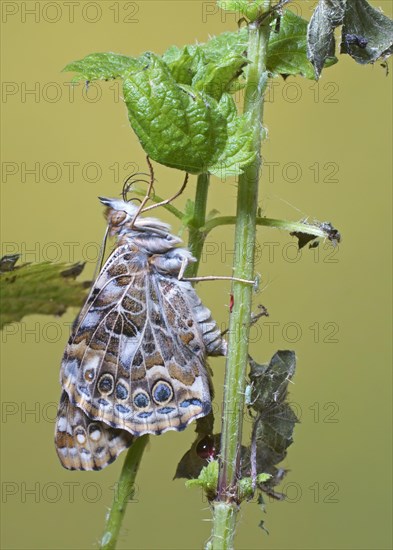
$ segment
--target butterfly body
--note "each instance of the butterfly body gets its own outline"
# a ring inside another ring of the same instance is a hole
[[[74,325],[62,362],[60,379],[63,390],[56,429],[56,446],[60,460],[65,468],[88,469],[100,469],[111,461],[137,437],[147,433],[159,434],[169,430],[182,430],[193,420],[209,413],[211,408],[211,383],[205,360],[208,355],[225,355],[226,345],[210,312],[201,302],[190,283],[178,279],[189,263],[195,261],[189,251],[178,246],[182,240],[170,234],[168,225],[151,218],[135,218],[136,206],[116,199],[101,199],[108,207],[107,214],[110,233],[117,236],[117,245],[102,269]],[[100,445],[93,439],[99,437]]]

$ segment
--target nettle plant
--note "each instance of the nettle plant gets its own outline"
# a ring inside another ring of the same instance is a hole
[[[284,496],[274,490],[287,472],[277,466],[284,458],[291,442],[296,416],[286,401],[288,383],[295,373],[295,351],[278,351],[268,364],[259,364],[248,356],[248,338],[250,325],[267,312],[263,308],[252,314],[253,286],[242,281],[255,279],[253,263],[257,226],[285,229],[299,239],[299,247],[326,239],[337,245],[341,237],[330,223],[284,221],[261,217],[258,211],[258,190],[261,173],[261,146],[265,136],[263,124],[264,95],[271,79],[297,76],[317,81],[323,69],[336,63],[334,29],[341,27],[341,53],[349,54],[359,64],[385,62],[392,51],[393,22],[363,0],[319,0],[309,23],[287,9],[288,0],[274,4],[268,0],[222,0],[217,3],[221,9],[239,13],[239,29],[212,38],[206,43],[169,48],[162,56],[149,52],[135,58],[113,53],[96,53],[67,65],[64,70],[76,73],[74,81],[121,80],[130,123],[149,159],[175,169],[197,176],[195,199],[188,198],[186,211],[182,212],[172,204],[165,205],[188,230],[190,251],[197,261],[188,265],[187,277],[195,277],[206,237],[216,227],[226,224],[235,224],[233,275],[221,433],[213,434],[212,412],[197,420],[197,438],[178,466],[176,476],[188,478],[187,484],[201,486],[205,491],[213,513],[212,532],[207,548],[233,548],[237,514],[242,501],[256,497],[263,507],[263,492],[280,500]],[[129,448],[101,542],[101,548],[114,548],[128,500],[132,494],[135,479],[148,435],[135,438]],[[206,215],[208,192],[211,177],[223,179],[233,175],[238,178],[236,214],[231,216]],[[241,444],[245,405],[254,418],[249,446]],[[243,93],[244,103],[240,113],[233,98],[235,92]],[[158,204],[163,199],[154,194],[150,199]],[[105,378],[104,390],[111,381]]]
[[[77,73],[74,81],[121,80],[130,123],[148,157],[156,162],[197,176],[195,200],[188,199],[186,211],[181,213],[174,205],[165,205],[188,230],[190,251],[197,261],[189,265],[187,275],[195,277],[206,237],[216,227],[226,224],[235,224],[232,299],[229,326],[221,434],[213,434],[213,418],[211,413],[197,420],[197,438],[178,466],[176,476],[188,478],[187,484],[202,486],[209,500],[213,516],[212,536],[206,546],[210,548],[233,548],[237,513],[242,501],[251,499],[258,492],[258,502],[263,506],[263,492],[277,498],[284,497],[274,489],[287,472],[277,466],[284,458],[291,442],[296,416],[286,401],[287,387],[295,371],[295,352],[279,350],[268,364],[259,364],[248,355],[249,326],[267,311],[252,314],[253,286],[235,279],[251,280],[255,278],[253,260],[257,225],[285,229],[298,238],[300,247],[311,241],[314,247],[320,239],[328,239],[335,245],[341,236],[329,223],[291,222],[260,217],[258,210],[258,189],[261,172],[261,147],[265,134],[263,123],[264,96],[271,79],[294,76],[318,80],[322,69],[336,63],[334,30],[341,26],[341,53],[349,54],[357,63],[385,62],[392,51],[393,22],[363,0],[319,0],[309,23],[285,8],[291,2],[282,0],[276,5],[267,0],[222,0],[217,3],[221,9],[239,12],[240,29],[211,38],[207,43],[169,48],[162,56],[149,52],[135,58],[112,53],[96,53],[67,65],[64,70]],[[125,510],[148,436],[144,435],[134,440],[128,451],[101,543],[101,548],[114,548]],[[211,175],[223,179],[233,175],[238,177],[236,216],[207,216],[206,209]],[[254,416],[250,446],[242,446],[242,429],[245,404]],[[240,113],[232,95],[241,89],[243,94],[244,108]],[[161,202],[161,198],[154,194],[152,201]]]

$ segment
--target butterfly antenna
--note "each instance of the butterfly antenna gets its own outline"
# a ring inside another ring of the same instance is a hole
[[[148,166],[150,174],[150,179],[145,197],[143,198],[133,219],[131,225],[132,226],[139,215],[143,210],[145,205],[149,199],[153,191],[154,194],[154,170],[151,162],[149,156],[147,156],[146,159]]]
[[[128,195],[133,184],[133,179],[137,174],[138,173],[134,173],[129,176],[126,179],[123,185],[122,191],[121,195],[124,202],[129,202]]]
[[[151,181],[141,178],[136,178],[136,176],[144,176],[149,177],[150,175],[146,173],[134,173],[127,177],[124,183],[121,195],[125,202],[130,202],[133,200],[137,200],[141,203],[141,200],[135,197],[128,199],[128,193],[130,193],[132,186],[138,183],[143,183],[149,185]]]

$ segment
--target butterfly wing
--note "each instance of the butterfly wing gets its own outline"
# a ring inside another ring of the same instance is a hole
[[[150,266],[148,256],[129,243],[116,249],[103,268],[91,293],[75,324],[73,332],[63,358],[61,381],[73,405],[81,408],[92,420],[101,421],[115,428],[125,430],[136,436],[146,433],[158,434],[168,430],[181,430],[194,419],[206,415],[211,409],[210,383],[205,364],[206,346],[204,330],[200,318],[201,311],[211,313],[205,308],[197,308],[195,300],[190,299],[193,291],[190,284],[179,281],[173,276],[160,274]]]
[[[61,395],[55,431],[55,445],[60,461],[65,468],[73,470],[99,470],[112,463],[121,452],[131,445],[134,438],[128,432],[111,428],[103,423],[94,422],[79,408],[70,403],[67,392],[63,391]]]
[[[134,390],[134,402],[139,399],[139,392],[143,391],[147,393],[146,408],[142,411],[135,410],[133,418],[143,432],[160,433],[170,430],[182,430],[193,420],[209,413],[211,409],[211,382],[205,363],[206,352],[201,328],[194,314],[192,306],[179,281],[174,277],[168,277],[155,273],[149,279],[148,320],[143,341],[139,349],[143,379],[136,380],[136,372],[132,368],[132,373],[135,377]]]

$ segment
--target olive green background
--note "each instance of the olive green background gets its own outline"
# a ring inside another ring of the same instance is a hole
[[[264,112],[268,135],[262,151],[267,164],[260,186],[260,208],[268,217],[329,220],[343,233],[343,243],[336,252],[329,246],[296,254],[294,240],[283,232],[259,228],[256,267],[262,278],[262,290],[254,299],[268,308],[271,317],[252,329],[251,353],[256,360],[267,361],[277,349],[295,349],[299,363],[290,396],[301,419],[284,466],[291,469],[282,487],[289,497],[286,502],[269,502],[264,515],[255,502],[242,505],[236,539],[238,549],[391,549],[391,305],[391,214],[392,80],[379,65],[363,67],[344,56],[337,65],[325,71],[319,84],[297,78],[275,81]],[[146,169],[143,151],[129,127],[118,83],[110,82],[85,90],[81,83],[71,92],[69,74],[59,72],[67,63],[96,51],[112,51],[135,56],[148,49],[160,53],[173,44],[180,45],[236,28],[237,16],[216,12],[213,1],[110,1],[76,3],[71,23],[71,7],[62,2],[2,2],[2,133],[2,254],[21,251],[24,261],[88,261],[81,279],[92,278],[97,251],[105,227],[97,195],[118,196],[124,178],[132,172]],[[69,472],[62,469],[55,454],[53,439],[55,408],[60,392],[57,371],[76,309],[58,318],[32,316],[3,330],[1,375],[2,397],[2,547],[6,549],[86,549],[96,547],[124,455],[103,472]],[[178,461],[194,440],[193,424],[184,432],[152,437],[138,476],[136,500],[129,504],[118,547],[126,549],[200,549],[211,533],[209,506],[197,489],[186,489],[182,480],[172,480]],[[233,228],[223,227],[209,235],[200,274],[231,275]],[[197,290],[220,324],[227,324],[230,286],[225,282],[200,283]],[[234,214],[236,181],[212,179],[209,207],[223,214]],[[157,193],[170,197],[182,183],[182,173],[156,165]],[[219,418],[224,370],[224,359],[211,360],[217,396],[214,408]],[[195,190],[194,176],[176,206],[182,207]],[[312,2],[296,2],[297,10],[309,19]],[[177,232],[179,223],[164,210],[155,214],[172,223]],[[371,2],[392,16],[390,1]],[[23,4],[29,9],[38,4],[36,15],[23,14]],[[257,526],[264,518],[269,536]],[[37,176],[25,172],[37,165]],[[36,96],[24,93],[35,88]]]

